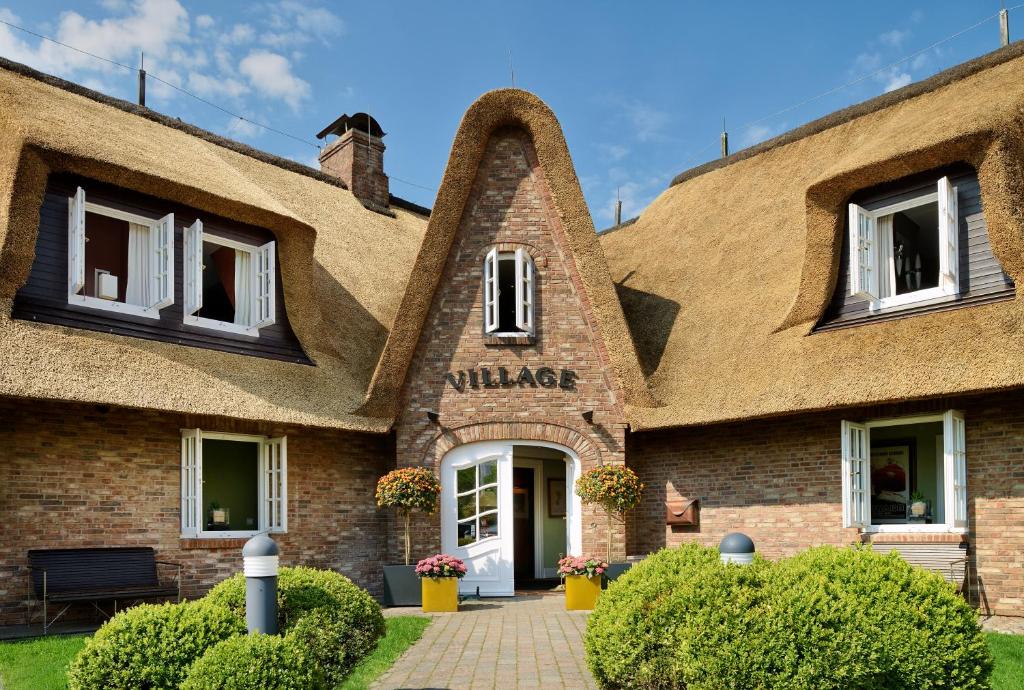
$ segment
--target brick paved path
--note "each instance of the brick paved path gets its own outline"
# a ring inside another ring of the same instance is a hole
[[[458,690],[530,688],[597,688],[583,660],[582,636],[587,618],[586,612],[568,612],[564,610],[564,595],[520,596],[510,599],[489,599],[464,604],[456,614],[437,614],[422,636],[372,688],[379,689],[447,689]],[[388,609],[388,615],[416,613],[419,609]]]

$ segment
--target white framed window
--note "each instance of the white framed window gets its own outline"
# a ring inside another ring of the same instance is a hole
[[[181,537],[197,537],[224,538],[249,536],[261,532],[283,533],[287,531],[287,446],[285,437],[271,438],[261,436],[205,432],[199,429],[183,429],[181,453]]]
[[[191,325],[257,337],[260,329],[275,323],[276,303],[275,241],[260,246],[252,245],[205,233],[201,220],[184,229],[184,322]]]
[[[937,181],[935,191],[877,208],[867,208],[851,203],[848,210],[850,261],[850,295],[869,299],[871,311],[888,310],[923,301],[946,298],[959,292],[959,263],[957,189],[946,176]]]
[[[964,416],[959,411],[949,410],[942,414],[869,421],[865,423],[843,421],[841,426],[843,511],[844,527],[858,527],[868,532],[965,532],[967,528],[967,465]]]
[[[492,248],[485,254],[483,275],[484,297],[483,307],[485,333],[496,336],[513,336],[533,335],[535,331],[535,293],[536,271],[533,259],[525,249],[519,248],[512,252],[499,252],[497,248]]]
[[[456,470],[456,492],[457,546],[463,547],[499,536],[498,475],[498,460],[488,459],[483,462]]]
[[[174,214],[168,214],[158,220],[87,201],[84,189],[80,186],[68,201],[68,303],[137,316],[158,319],[160,309],[174,303]]]

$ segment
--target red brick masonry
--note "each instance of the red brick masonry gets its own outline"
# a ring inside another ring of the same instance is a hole
[[[196,597],[222,578],[241,570],[241,539],[180,539],[180,428],[199,428],[212,431],[288,436],[288,534],[275,536],[282,549],[282,562],[337,569],[379,594],[387,520],[374,504],[374,485],[394,454],[391,438],[274,426],[84,405],[0,399],[0,508],[4,522],[0,534],[0,624],[22,623],[27,580],[26,557],[27,549],[87,546],[145,545],[155,547],[160,559],[182,563],[185,596]]]
[[[1024,392],[995,395],[766,420],[628,436],[627,459],[648,486],[643,503],[631,518],[629,533],[630,552],[643,553],[693,540],[715,546],[728,531],[741,530],[752,536],[760,552],[770,558],[791,554],[815,544],[848,544],[861,540],[858,530],[841,527],[840,420],[860,420],[961,409],[965,412],[968,467],[969,538],[980,589],[982,609],[1001,615],[1024,615]],[[666,527],[664,501],[683,496],[701,499],[700,527],[696,529]],[[876,539],[921,542],[960,540],[958,535],[885,535]]]

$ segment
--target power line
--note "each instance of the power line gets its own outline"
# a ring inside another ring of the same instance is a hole
[[[738,129],[744,129],[777,117],[872,78],[932,50],[941,45],[959,37],[997,18],[999,13],[985,17],[974,24],[951,35],[937,41],[923,48],[851,81],[835,87],[765,116],[745,122]],[[688,166],[693,161],[715,145],[717,141],[712,141],[685,159],[684,166]],[[1023,3],[1007,9],[1008,12],[1024,7]]]
[[[238,114],[224,108],[181,87],[159,77],[151,72],[147,72],[147,76],[173,89],[191,97],[232,117],[257,126],[269,131],[305,144],[319,150],[320,146],[308,140]],[[11,23],[0,18],[0,23],[28,34],[85,55],[108,63],[132,72],[138,72],[138,69],[110,59],[103,57]]]

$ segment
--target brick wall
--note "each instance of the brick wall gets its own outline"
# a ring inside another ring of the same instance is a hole
[[[610,382],[607,352],[597,331],[545,181],[530,140],[521,130],[506,129],[495,132],[488,144],[406,380],[397,428],[397,457],[399,465],[436,466],[451,446],[477,439],[521,438],[573,444],[585,469],[600,462],[623,462],[625,425]],[[529,344],[499,344],[483,336],[482,275],[484,254],[494,245],[504,252],[524,245],[536,263],[536,338]],[[578,378],[574,391],[520,384],[496,388],[468,388],[460,393],[445,383],[445,372],[503,366],[515,377],[523,366],[574,369]],[[605,521],[586,508],[583,524],[583,550],[604,552]],[[416,553],[424,554],[440,547],[439,517],[417,519]],[[427,419],[428,409],[440,413],[440,427]],[[594,410],[594,425],[586,424],[581,415],[586,410]],[[622,552],[622,534],[618,535],[617,551]]]
[[[103,408],[98,406],[2,399],[0,403],[0,503],[4,523],[0,535],[0,624],[21,623],[25,615],[26,551],[33,548],[134,545],[154,546],[160,559],[183,563],[184,594],[194,598],[219,580],[240,570],[242,540],[180,540],[180,428],[199,428],[214,431],[288,436],[288,535],[274,535],[282,550],[282,563],[337,569],[378,595],[381,588],[379,563],[383,560],[387,519],[373,504],[374,484],[395,452],[390,438],[180,416],[155,412]]]
[[[645,553],[691,540],[716,546],[724,534],[737,529],[751,535],[760,553],[775,559],[818,544],[847,544],[860,540],[858,530],[842,528],[840,425],[842,419],[860,420],[961,409],[966,417],[971,550],[975,553],[974,568],[980,587],[981,609],[1004,615],[1024,615],[1024,392],[925,402],[690,429],[630,435],[626,456],[648,487],[643,502],[629,520],[630,551]],[[701,499],[700,528],[665,527],[665,501],[683,496]]]

